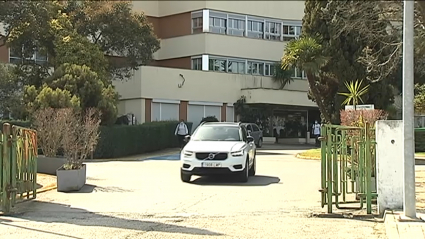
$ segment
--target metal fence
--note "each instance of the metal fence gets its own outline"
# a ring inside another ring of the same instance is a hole
[[[37,180],[37,133],[33,130],[16,126],[12,126],[9,124],[4,124],[0,133],[0,152],[0,163],[1,167],[0,174],[0,199],[1,211],[7,214],[17,202],[36,198]]]
[[[327,204],[328,213],[332,213],[332,208],[334,204],[338,209],[363,209],[365,203],[368,215],[372,210],[372,200],[377,197],[376,188],[376,161],[375,150],[374,131],[368,123],[363,127],[352,127],[336,125],[326,125],[322,126],[321,136],[319,139],[321,142],[321,190],[320,188],[322,208]],[[353,206],[346,206],[350,204]]]

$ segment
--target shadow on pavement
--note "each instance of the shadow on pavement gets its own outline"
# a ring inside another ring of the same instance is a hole
[[[283,151],[278,152],[274,152],[259,150],[257,150],[256,155],[259,156],[275,155],[294,155],[296,154],[286,153],[281,152]]]
[[[129,190],[119,187],[115,187],[113,186],[103,187],[99,186],[90,184],[86,184],[78,191],[64,192],[68,194],[80,193],[84,193],[103,192],[131,192],[133,191]]]
[[[207,186],[218,186],[216,185],[225,186],[267,186],[272,184],[276,184],[280,183],[280,178],[272,176],[268,176],[258,175],[256,176],[249,177],[249,178],[248,182],[244,183],[240,183],[236,181],[234,177],[230,176],[206,176],[198,178],[192,181],[191,183],[196,185]]]
[[[382,223],[383,219],[378,216],[380,215],[370,214],[363,214],[357,215],[350,212],[346,213],[314,213],[309,215],[310,218],[314,218],[333,219],[352,220],[356,220],[360,221],[378,223],[376,222]]]
[[[425,160],[421,159],[416,159],[415,161],[415,165],[425,165]]]
[[[35,201],[27,201],[20,210],[25,212],[12,215],[11,217],[35,222],[52,223],[61,223],[89,227],[101,227],[122,229],[146,232],[153,231],[171,233],[178,233],[194,235],[222,236],[223,234],[203,229],[183,226],[155,221],[131,219],[98,214],[94,212],[90,212],[86,210],[77,208],[73,208],[68,205],[48,202]],[[13,221],[8,219],[8,217],[0,217],[0,224],[32,231],[45,232],[43,233],[60,236],[64,236],[60,232],[48,231],[11,224]],[[65,235],[67,237],[79,239],[80,237]]]

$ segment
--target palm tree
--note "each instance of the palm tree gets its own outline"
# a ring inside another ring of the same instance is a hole
[[[340,95],[346,96],[346,98],[342,103],[342,105],[347,105],[351,103],[351,101],[354,107],[354,110],[356,110],[356,106],[361,102],[363,103],[363,99],[361,97],[368,92],[370,84],[365,86],[366,87],[360,88],[363,82],[363,80],[359,81],[358,80],[354,82],[345,82],[346,89],[350,92],[346,93],[337,93]]]
[[[286,70],[282,68],[282,64],[278,62],[274,65],[273,80],[278,83],[280,83],[280,89],[283,89],[285,86],[290,84],[293,80],[293,70]]]
[[[318,81],[319,79],[318,74],[321,68],[326,65],[328,61],[327,57],[323,56],[322,51],[322,47],[314,38],[308,37],[302,37],[295,40],[291,40],[286,46],[284,51],[284,55],[281,60],[282,68],[285,70],[292,69],[295,67],[299,69],[303,69],[306,73],[310,88],[312,94],[326,122],[329,123],[331,122],[331,118],[324,104],[323,99],[319,91],[318,86]]]

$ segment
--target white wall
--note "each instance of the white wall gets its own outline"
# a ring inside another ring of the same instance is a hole
[[[302,20],[304,13],[304,1],[133,1],[134,9],[137,11],[144,11],[149,16],[155,16],[157,17],[171,15],[187,12],[203,9],[209,9],[239,13],[265,17],[293,20]]]
[[[315,106],[315,103],[308,100],[307,95],[308,85],[305,80],[296,80],[285,88],[285,90],[279,90],[279,84],[273,82],[272,77],[258,77],[250,75],[233,74],[180,69],[159,67],[142,66],[129,81],[113,82],[122,99],[143,98],[180,100],[214,102],[220,103],[229,102],[236,102],[242,95],[246,95],[249,101],[253,103],[291,103],[301,106]],[[184,85],[180,88],[177,86],[184,81],[180,74],[185,78]],[[262,87],[271,89],[258,89]],[[139,96],[136,92],[140,92]]]
[[[196,34],[177,37],[161,40],[161,48],[154,55],[154,59],[159,60],[200,55],[205,54],[221,56],[241,58],[271,61],[279,61],[283,55],[283,52],[287,42],[271,41],[260,39],[254,39],[250,38],[208,33],[202,34]]]
[[[403,129],[402,120],[387,120],[383,121],[377,121],[375,125],[376,131],[376,144],[377,177],[378,209],[380,214],[382,215],[386,209],[402,209],[403,205]]]

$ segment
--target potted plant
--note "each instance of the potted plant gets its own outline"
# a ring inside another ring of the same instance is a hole
[[[56,170],[66,163],[66,159],[62,156],[60,151],[63,134],[62,132],[64,125],[64,118],[61,109],[45,108],[44,109],[40,109],[34,112],[33,117],[33,125],[37,132],[38,140],[38,144],[41,149],[42,154],[37,156],[37,172],[46,174],[51,175],[56,175]]]
[[[81,113],[71,109],[63,109],[65,120],[65,125],[63,130],[62,145],[65,157],[67,161],[64,165],[57,170],[57,191],[61,192],[78,191],[86,184],[86,166],[84,163],[85,160],[97,143],[99,138],[100,114],[97,110],[90,108]]]

